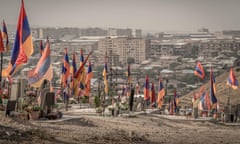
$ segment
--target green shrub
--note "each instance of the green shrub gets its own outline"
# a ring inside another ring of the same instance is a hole
[[[81,98],[82,102],[83,103],[87,103],[89,101],[89,97],[88,96],[84,96]]]
[[[99,96],[95,96],[94,99],[94,103],[95,107],[99,107],[100,105],[100,100]]]
[[[40,111],[41,109],[41,107],[39,106],[33,106],[32,110],[35,111]]]

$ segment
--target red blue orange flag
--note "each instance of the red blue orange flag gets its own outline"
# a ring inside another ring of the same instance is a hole
[[[42,55],[44,49],[43,45],[43,41],[41,39],[40,42],[39,48],[40,52],[40,55]]]
[[[104,85],[105,89],[105,93],[108,94],[108,74],[107,76],[108,72],[107,62],[105,58],[105,62],[103,71]]]
[[[78,79],[82,74],[85,68],[86,67],[84,67],[88,59],[92,53],[91,51],[87,56],[86,58],[80,66],[76,72],[74,76],[74,78],[77,78]]]
[[[158,107],[161,108],[163,103],[163,98],[165,95],[165,90],[162,83],[162,80],[159,80],[158,93],[158,98],[157,103],[158,101]]]
[[[205,75],[204,70],[200,62],[197,62],[197,65],[194,72],[195,75],[202,79],[204,79]]]
[[[146,101],[150,100],[149,91],[150,86],[149,85],[149,79],[147,75],[146,78],[144,85],[144,100]]]
[[[233,88],[233,89],[237,89],[239,84],[238,81],[235,76],[234,72],[232,68],[230,68],[229,76],[227,80],[227,85]]]
[[[0,54],[1,53],[5,52],[4,51],[4,46],[2,36],[3,35],[0,35]],[[0,29],[0,34],[1,34],[1,31]]]
[[[208,93],[204,92],[203,92],[200,98],[199,107],[200,110],[210,110],[210,102]]]
[[[140,86],[139,81],[136,85],[136,86],[135,90],[136,88],[135,92],[136,90],[136,95],[139,95],[140,93]]]
[[[63,86],[66,87],[67,87],[69,83],[68,84],[68,79],[70,75],[70,67],[68,53],[67,48],[64,49],[65,53],[63,63]]]
[[[217,104],[216,91],[215,77],[214,76],[212,71],[212,67],[211,69],[210,74],[210,98],[212,106],[212,108],[216,108]]]
[[[91,80],[93,76],[92,68],[91,63],[89,60],[89,65],[88,66],[86,79],[85,84],[86,82],[85,95],[88,96],[89,96],[91,89]]]
[[[92,68],[91,63],[89,60],[88,70],[87,68],[87,74],[85,82],[87,83],[89,80],[90,82],[93,76]]]
[[[178,106],[179,100],[179,96],[177,95],[176,88],[174,91],[174,111],[176,112]]]
[[[76,56],[75,52],[73,52],[72,59],[72,63],[70,69],[71,78],[71,82],[72,82],[70,87],[71,87],[72,91],[72,95],[73,93],[76,97],[78,94],[78,83],[76,78],[74,78],[74,74],[75,74],[77,70],[76,61]]]
[[[30,28],[25,10],[23,0],[22,1],[22,3],[19,17],[18,21],[17,30],[16,34],[13,48],[11,54],[11,60],[9,65],[2,73],[3,76],[7,76],[11,75],[11,76],[19,69],[22,64],[27,63],[28,58],[31,56],[34,50],[33,49],[33,45],[31,33]]]
[[[43,52],[42,55],[39,60],[35,68],[35,69],[32,70],[28,72],[28,83],[33,87],[40,87],[42,83],[45,79],[51,81],[51,80],[53,76],[53,72],[51,64],[50,48],[50,44],[47,40],[46,47]]]
[[[9,52],[9,40],[8,36],[7,27],[4,20],[3,21],[3,26],[2,37],[4,41],[5,39],[5,44],[6,52]]]
[[[154,106],[156,101],[155,88],[154,83],[152,81],[151,88],[151,96],[150,94],[151,100],[151,106]]]
[[[130,69],[130,64],[128,64],[128,68],[126,74],[126,75],[128,78],[128,83],[130,83],[131,79],[130,74],[131,76]]]

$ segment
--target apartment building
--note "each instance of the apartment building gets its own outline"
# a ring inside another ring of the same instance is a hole
[[[198,47],[199,51],[199,55],[201,55],[205,57],[214,57],[221,54],[224,51],[232,51],[238,53],[239,50],[240,52],[240,41],[235,40],[231,39],[219,39],[217,40],[212,40],[204,41],[200,41]]]
[[[135,62],[136,63],[140,63],[145,60],[148,52],[147,49],[149,46],[149,42],[144,39],[140,38],[121,37],[107,37],[107,38],[99,40],[98,45],[98,50],[102,53],[103,53],[107,52],[109,56],[109,62],[110,62],[114,65],[122,64],[126,64],[128,58],[133,58]],[[115,57],[115,59],[113,59],[113,55],[119,56],[118,61]]]
[[[192,53],[192,47],[191,43],[183,42],[164,42],[156,40],[152,40],[150,45],[151,49],[151,57],[169,56],[186,56]]]

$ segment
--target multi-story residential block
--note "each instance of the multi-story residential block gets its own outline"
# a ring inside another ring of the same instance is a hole
[[[107,34],[108,32],[108,36],[124,36],[137,38],[141,38],[142,36],[142,30],[140,29],[128,29],[130,28],[125,29],[109,28]]]
[[[201,55],[205,57],[214,57],[221,54],[221,52],[225,51],[229,51],[238,52],[240,49],[240,41],[235,40],[231,39],[218,39],[216,40],[200,41],[198,47],[199,51],[199,55]]]
[[[147,55],[148,51],[147,51],[149,44],[145,39],[139,38],[120,37],[114,37],[116,38],[111,37],[107,37],[107,38],[99,40],[98,45],[98,50],[102,53],[108,52],[109,57],[110,55],[109,62],[110,60],[113,65],[121,64],[125,64],[127,63],[127,59],[131,57],[132,58],[134,59],[135,63],[140,63],[145,60]],[[119,60],[115,59],[112,59],[113,55],[119,56]]]
[[[151,55],[152,57],[169,56],[186,56],[192,53],[192,47],[191,43],[183,42],[164,42],[156,40],[152,40],[150,45],[151,49]]]

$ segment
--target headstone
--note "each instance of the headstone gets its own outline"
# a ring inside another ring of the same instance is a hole
[[[198,108],[196,106],[193,110],[193,114],[195,119],[198,118]]]
[[[7,104],[6,111],[6,115],[8,115],[9,116],[11,111],[15,111],[16,104],[16,100],[9,100]]]
[[[19,83],[13,83],[11,86],[11,93],[10,100],[17,100],[17,99],[19,96]]]
[[[129,99],[129,106],[131,112],[133,110],[133,106],[134,96],[134,89],[131,89],[131,93]]]
[[[225,122],[229,122],[229,114],[230,116],[229,112],[229,108],[230,107],[226,106],[224,108],[224,120]]]
[[[55,93],[53,92],[47,92],[46,94],[45,105],[49,107],[54,105],[55,103]]]

